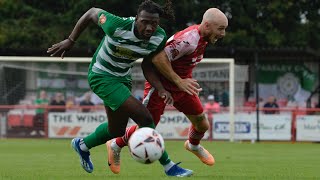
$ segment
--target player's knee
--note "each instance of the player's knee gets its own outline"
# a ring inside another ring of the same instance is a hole
[[[206,132],[209,128],[209,126],[200,124],[200,125],[197,126],[196,130],[200,132]]]
[[[208,120],[205,118],[204,117],[201,121],[197,121],[199,122],[195,125],[197,131],[202,132],[206,132],[209,128],[210,125],[209,124]]]
[[[202,132],[209,130],[209,122],[206,120],[204,120],[203,125],[202,124],[201,129],[204,131]]]

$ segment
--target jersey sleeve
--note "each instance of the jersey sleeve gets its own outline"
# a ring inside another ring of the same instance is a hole
[[[166,34],[164,30],[160,31],[163,33],[160,33],[164,36],[162,41],[156,50],[155,53],[157,53],[164,49],[164,48],[166,44],[167,38]]]
[[[157,32],[158,33],[162,35],[162,40],[161,42],[156,49],[157,50],[155,50],[151,53],[147,56],[149,57],[152,57],[156,54],[163,50],[166,44],[167,40],[167,36],[165,31],[161,28],[159,28]]]
[[[168,43],[164,49],[164,50],[167,55],[169,60],[172,61],[176,60],[185,55],[189,55],[189,54],[193,53],[197,46],[197,43],[194,42],[193,38],[192,38],[185,36],[184,37],[174,38],[170,41]]]
[[[103,30],[107,35],[111,36],[118,27],[126,25],[129,21],[132,21],[132,18],[125,18],[114,15],[106,11],[103,10],[98,13],[98,24]]]

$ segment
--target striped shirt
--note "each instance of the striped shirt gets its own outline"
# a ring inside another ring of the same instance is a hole
[[[98,13],[99,22],[98,23],[105,33],[105,37],[104,37],[96,51],[91,63],[90,69],[94,72],[100,74],[105,74],[120,77],[131,75],[131,71],[133,64],[137,59],[142,58],[162,50],[164,48],[166,41],[166,33],[159,25],[154,34],[149,40],[145,40],[139,39],[135,36],[134,31],[134,26],[135,18],[133,17],[125,18],[119,17],[105,11],[102,11]]]

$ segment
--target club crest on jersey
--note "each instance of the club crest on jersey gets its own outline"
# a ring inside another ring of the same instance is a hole
[[[172,48],[170,51],[171,55],[172,55],[172,59],[176,59],[174,58],[177,57],[179,53],[179,52],[176,48]]]
[[[105,15],[103,14],[102,14],[99,19],[100,24],[104,24],[105,23],[107,19]]]

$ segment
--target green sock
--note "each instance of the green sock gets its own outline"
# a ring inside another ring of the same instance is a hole
[[[100,124],[93,133],[92,133],[83,139],[84,142],[86,146],[90,149],[94,147],[105,143],[109,140],[113,138],[112,137],[108,130],[108,123],[106,122],[101,124]]]
[[[167,152],[165,150],[164,152],[159,160],[159,162],[163,165],[165,165],[171,162],[171,159],[169,157]]]

